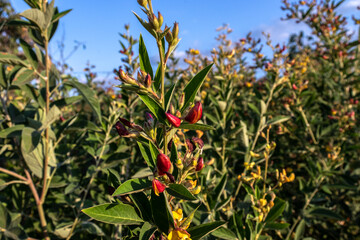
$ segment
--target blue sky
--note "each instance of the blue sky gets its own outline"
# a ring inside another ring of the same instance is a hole
[[[130,31],[136,39],[142,32],[150,56],[156,56],[157,52],[155,42],[143,28],[132,13],[133,10],[141,16],[145,17],[138,5],[136,0],[56,0],[55,4],[61,10],[74,9],[68,15],[61,19],[58,30],[52,41],[50,50],[55,60],[59,58],[58,44],[64,38],[65,50],[65,57],[72,51],[77,41],[85,44],[86,48],[80,48],[66,61],[74,70],[74,74],[80,78],[83,70],[88,62],[96,66],[95,70],[102,76],[112,78],[112,70],[121,64],[120,59],[119,32],[124,32],[124,24],[130,24]],[[269,32],[275,42],[284,43],[291,32],[298,32],[305,27],[288,21],[280,21],[280,17],[284,17],[285,13],[280,10],[281,4],[280,0],[185,0],[153,0],[153,8],[161,12],[167,25],[172,25],[175,21],[179,22],[180,34],[181,41],[177,51],[179,55],[189,48],[195,48],[203,52],[209,52],[216,44],[215,38],[217,34],[215,29],[224,24],[229,24],[233,31],[230,36],[235,41],[243,37],[250,31],[256,36],[260,36],[262,31]],[[355,8],[360,4],[360,0],[347,0],[342,11],[356,13]],[[25,11],[29,7],[21,0],[10,0],[17,12]]]

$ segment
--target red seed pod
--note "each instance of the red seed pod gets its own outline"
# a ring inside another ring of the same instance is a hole
[[[123,124],[119,121],[118,121],[115,126],[116,129],[120,137],[121,136],[125,136],[130,134]]]
[[[202,170],[202,169],[204,166],[204,161],[202,157],[199,157],[197,163],[195,170],[198,171]]]
[[[133,127],[131,122],[126,119],[119,117],[119,119],[121,122],[121,123],[130,128],[132,128]]]
[[[154,179],[152,182],[152,186],[154,191],[157,196],[159,196],[159,193],[161,193],[165,190],[166,186],[166,185],[159,181],[160,180]]]
[[[169,113],[166,113],[166,116],[169,123],[176,127],[179,127],[181,123],[181,119]]]
[[[175,179],[173,175],[167,172],[166,173],[166,174],[169,179],[171,183],[175,183]]]
[[[202,115],[202,106],[201,102],[196,102],[195,106],[191,109],[185,118],[185,120],[192,124],[196,123],[197,122],[201,119]]]
[[[157,167],[159,175],[163,175],[167,172],[168,172],[171,166],[170,158],[166,155],[161,153],[157,156]]]

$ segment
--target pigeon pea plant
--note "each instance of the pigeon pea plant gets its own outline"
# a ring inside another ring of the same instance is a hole
[[[152,68],[142,36],[139,39],[139,52],[140,68],[136,79],[120,68],[116,73],[122,84],[118,86],[126,91],[135,92],[149,110],[144,113],[146,122],[141,126],[120,116],[115,128],[120,136],[135,140],[147,165],[152,173],[150,177],[130,179],[120,184],[113,194],[115,201],[111,203],[96,206],[81,210],[86,214],[96,220],[114,224],[131,225],[142,225],[139,235],[139,239],[153,239],[154,237],[172,239],[198,239],[210,233],[225,223],[221,221],[212,221],[194,227],[190,227],[194,215],[201,202],[196,196],[201,190],[201,185],[198,181],[197,174],[204,166],[204,160],[202,156],[204,144],[198,136],[188,137],[188,130],[209,130],[213,128],[199,122],[202,117],[202,103],[196,100],[196,95],[212,65],[206,66],[188,82],[177,101],[173,100],[174,93],[177,89],[177,84],[175,83],[166,89],[165,74],[168,59],[180,40],[178,23],[174,23],[172,28],[163,25],[164,19],[160,12],[155,16],[151,1],[139,0],[138,2],[143,11],[147,15],[148,21],[143,20],[136,13],[135,15],[144,27],[155,39],[159,52],[160,61],[155,76]],[[192,210],[185,218],[183,209],[184,201],[192,201]]]

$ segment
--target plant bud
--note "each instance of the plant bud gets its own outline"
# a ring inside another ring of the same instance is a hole
[[[159,22],[156,16],[154,15],[156,14],[152,14],[148,16],[149,22],[154,30],[158,30],[160,27]]]
[[[169,157],[167,155],[160,153],[157,157],[157,167],[159,175],[163,175],[167,172],[168,172],[171,166],[171,163]]]
[[[130,128],[134,127],[133,126],[131,122],[126,119],[119,117],[120,122],[126,126]]]
[[[199,121],[202,116],[202,106],[201,102],[197,102],[195,105],[189,112],[185,118],[185,120],[192,124],[193,124]]]
[[[189,151],[191,153],[195,150],[196,146],[190,139],[186,139],[186,144]]]
[[[203,140],[197,137],[192,137],[192,140],[191,140],[194,144],[194,145],[200,149],[203,149],[204,145],[204,144]]]
[[[138,4],[143,7],[146,8],[148,4],[148,1],[146,0],[137,0]]]
[[[152,185],[155,195],[156,194],[158,197],[160,192],[161,193],[165,190],[166,186],[166,185],[159,181],[160,180],[154,179],[153,178]]]
[[[183,92],[180,98],[179,102],[179,106],[178,106],[180,110],[184,105],[185,97],[185,93]]]
[[[163,17],[159,11],[158,13],[158,17],[159,27],[160,29],[162,25],[164,20]]]
[[[181,123],[181,119],[169,113],[166,113],[166,117],[169,123],[176,127],[179,127]]]
[[[172,41],[173,41],[173,37],[171,32],[172,31],[168,30],[165,36],[166,41],[171,45]]]
[[[204,166],[204,162],[202,157],[199,157],[198,162],[197,160],[197,164],[195,170],[198,171],[202,170],[202,169]]]
[[[175,179],[173,175],[167,172],[165,173],[169,179],[171,183],[175,183]]]
[[[120,136],[124,136],[129,135],[129,132],[128,131],[123,124],[119,121],[115,124],[115,127],[119,135]]]
[[[152,80],[150,75],[148,74],[147,74],[144,81],[144,84],[146,88],[150,88],[151,86]]]
[[[173,40],[177,40],[178,39],[179,29],[178,24],[176,21],[173,26],[172,34]]]

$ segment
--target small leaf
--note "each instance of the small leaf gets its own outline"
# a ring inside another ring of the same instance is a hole
[[[168,90],[165,95],[165,111],[168,111],[169,107],[171,103],[172,98],[174,93],[175,87],[177,83],[177,82],[173,84]]]
[[[317,217],[322,217],[332,219],[339,220],[343,220],[343,217],[337,213],[325,208],[320,207],[316,207],[311,209],[307,212],[312,216]]]
[[[149,58],[147,50],[141,34],[140,33],[139,44],[139,54],[140,66],[141,70],[151,75],[151,79],[154,79],[153,72],[151,65],[150,58]]]
[[[22,140],[21,142],[22,148],[26,153],[30,153],[36,148],[40,141],[40,132],[39,132],[32,128],[26,127],[25,127],[22,132]]]
[[[141,153],[148,166],[149,166],[152,171],[155,169],[155,165],[156,165],[154,160],[152,156],[148,145],[146,143],[146,145],[140,142],[137,142],[138,145]]]
[[[41,10],[37,9],[29,9],[19,14],[21,15],[21,16],[26,18],[30,21],[34,23],[38,26],[41,31],[45,30],[46,26],[45,16],[43,12]]]
[[[133,225],[140,225],[143,221],[138,215],[133,207],[127,204],[119,203],[117,204],[104,204],[95,206],[90,208],[84,209],[81,211],[90,217],[95,219],[95,220],[103,222],[112,224]]]
[[[93,110],[96,115],[101,123],[102,121],[100,106],[99,100],[96,97],[96,93],[86,85],[76,81],[66,81],[65,84],[69,85],[75,88],[76,88]]]
[[[274,221],[281,215],[285,208],[286,204],[286,202],[278,198],[276,198],[274,204],[276,204],[272,207],[265,220],[265,223],[269,223]]]
[[[236,240],[239,238],[237,238],[235,233],[234,233],[230,230],[226,228],[222,227],[221,227],[217,229],[210,234],[220,239],[232,240]]]
[[[155,74],[154,81],[154,87],[155,91],[158,91],[160,87],[161,83],[161,63],[159,63]]]
[[[199,72],[199,73],[192,78],[185,87],[184,89],[185,97],[184,105],[181,110],[181,113],[183,113],[186,108],[194,101],[196,94],[200,88],[204,81],[206,76],[210,70],[213,64],[210,64]]]
[[[221,179],[215,188],[214,191],[213,199],[215,200],[214,202],[215,204],[218,200],[219,202],[220,197],[224,190],[227,182],[227,174],[225,173],[222,177]]]
[[[16,136],[20,136],[25,126],[21,124],[22,125],[16,125],[12,127],[4,129],[0,131],[0,138],[11,138]]]
[[[133,193],[141,191],[147,188],[151,188],[152,184],[152,183],[150,180],[146,179],[130,179],[120,185],[115,191],[112,196],[119,196]]]
[[[267,223],[265,226],[266,229],[275,230],[280,230],[288,228],[291,225],[288,223],[280,223],[270,222],[272,223]]]
[[[169,194],[175,197],[186,200],[197,200],[197,198],[190,192],[189,191],[186,187],[180,184],[169,184],[169,186],[166,190]]]
[[[72,11],[72,9],[69,9],[64,11],[53,15],[52,19],[52,23],[56,22],[57,21],[61,18],[68,14],[68,13]]]
[[[152,227],[151,223],[145,222],[143,226],[141,227],[139,236],[139,240],[148,240],[152,237],[156,230],[156,227]]]
[[[292,118],[289,116],[278,116],[273,118],[267,122],[267,125],[273,125],[288,121],[288,120]]]
[[[20,46],[22,47],[24,54],[34,69],[37,69],[38,65],[38,60],[36,54],[33,50],[31,46],[25,41],[22,39],[20,39]]]
[[[188,229],[187,228],[187,232],[191,235],[191,239],[194,240],[200,239],[205,236],[214,231],[218,228],[225,224],[225,222],[221,221],[216,221],[214,222],[202,224]]]
[[[15,85],[20,86],[28,83],[32,81],[36,76],[33,70],[28,69],[24,68],[21,68],[16,74],[14,78],[11,83],[13,85]]]
[[[159,194],[159,196],[156,195],[152,189],[151,194],[151,205],[154,222],[161,231],[167,234],[170,230],[170,229],[174,227],[174,221],[170,207],[164,192]]]
[[[4,63],[12,65],[20,65],[26,67],[27,67],[27,64],[22,60],[18,57],[14,55],[2,52],[0,52],[0,63]]]
[[[140,192],[136,193],[130,194],[130,197],[138,209],[141,214],[142,219],[145,221],[149,222],[153,222],[151,208],[150,202],[148,199],[147,195],[143,192]]]
[[[181,129],[198,130],[206,131],[207,130],[215,130],[215,128],[211,126],[203,124],[197,123],[192,124],[184,122],[178,127]]]
[[[305,232],[305,228],[306,226],[305,221],[306,220],[302,219],[296,229],[295,236],[294,240],[299,240],[303,239],[303,236]]]
[[[159,103],[150,97],[146,95],[144,95],[138,94],[141,99],[145,104],[148,108],[158,120],[162,123],[166,125],[168,125],[167,121],[166,120],[166,116],[165,112],[162,108]]]

